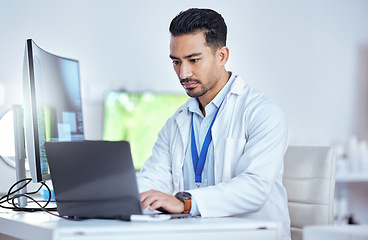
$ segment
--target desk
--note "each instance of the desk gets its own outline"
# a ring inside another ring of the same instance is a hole
[[[231,239],[253,239],[262,240],[281,239],[281,225],[273,222],[253,221],[241,218],[230,217],[226,218],[198,218],[176,219],[160,222],[129,222],[114,220],[87,220],[78,222],[60,219],[43,212],[29,213],[9,211],[0,209],[0,239],[7,237],[5,235],[23,239],[56,240],[72,240],[76,239],[80,240],[84,239],[93,240],[101,239],[105,240],[118,239],[132,239],[136,240],[151,239],[169,240],[208,239],[216,240]]]
[[[366,197],[367,195],[368,173],[360,172],[361,173],[353,172],[347,172],[343,173],[337,173],[336,176],[335,199],[335,224],[347,224],[347,220],[349,216],[353,216],[355,221],[361,223],[367,223],[368,219],[367,215],[368,213],[367,209],[368,209],[367,199]]]

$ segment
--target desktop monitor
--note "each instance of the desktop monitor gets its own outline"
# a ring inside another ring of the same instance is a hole
[[[79,64],[77,60],[60,57],[45,51],[36,45],[34,41],[29,38],[26,42],[24,58],[23,73],[23,102],[25,125],[25,136],[26,154],[30,167],[31,175],[34,182],[38,182],[50,179],[50,173],[45,151],[44,144],[47,141],[80,141],[84,140],[84,135],[79,70]]]
[[[143,92],[111,91],[106,94],[104,104],[104,115],[103,140],[114,141],[126,140],[130,142],[134,166],[136,170],[140,170],[145,161],[150,157],[153,146],[157,138],[159,132],[165,123],[175,112],[178,108],[188,100],[187,94],[173,94],[153,92]]]

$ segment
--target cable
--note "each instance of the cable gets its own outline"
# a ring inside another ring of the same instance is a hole
[[[32,178],[26,178],[21,180],[20,180],[13,184],[8,191],[8,193],[0,198],[0,208],[10,209],[15,211],[34,212],[39,211],[43,211],[54,216],[64,219],[69,220],[76,221],[80,221],[85,220],[84,218],[66,217],[59,215],[50,211],[57,211],[57,207],[47,208],[49,203],[55,201],[51,201],[51,190],[44,182],[40,182],[41,186],[35,191],[25,193],[21,194],[16,194],[17,192],[26,187],[32,182]],[[31,200],[26,203],[30,203],[32,202],[40,206],[37,208],[19,207],[15,200],[21,197],[25,197]],[[49,193],[47,200],[37,200],[30,196],[30,195],[38,193],[41,189],[43,185],[46,187]],[[17,185],[23,182],[26,182],[20,187]],[[45,204],[41,206],[40,202],[45,202]],[[10,206],[2,205],[5,203],[9,204]]]
[[[27,178],[20,180],[13,184],[9,189],[7,194],[0,198],[0,207],[8,209],[16,210],[21,211],[41,211],[41,209],[39,208],[27,208],[19,207],[17,203],[16,204],[14,200],[22,196],[19,195],[21,194],[15,194],[20,190],[25,188],[31,183],[32,179],[30,178]],[[48,199],[42,207],[46,209],[47,205],[51,202],[51,191],[47,185],[43,182],[41,182],[41,185],[36,191],[30,192],[25,193],[24,195],[30,195],[38,193],[42,187],[42,185],[46,187],[49,193],[49,197]],[[2,204],[7,203],[12,206],[5,206]],[[47,210],[56,210],[56,208],[50,208]],[[17,186],[22,183],[24,183],[22,182],[26,182],[19,187]],[[33,202],[37,201],[33,199],[34,200]]]
[[[47,208],[48,204],[54,201],[51,201],[51,190],[44,182],[40,182],[41,186],[35,191],[19,194],[16,193],[26,187],[32,182],[32,178],[27,178],[20,180],[13,184],[8,191],[8,193],[0,198],[0,208],[10,209],[14,211],[33,212],[39,211],[43,211],[51,215],[64,219],[74,221],[81,221],[89,219],[97,219],[95,218],[69,217],[63,216],[50,211],[57,211],[57,207],[51,208]],[[41,189],[43,185],[46,187],[49,193],[47,200],[36,200],[32,197],[30,195],[38,193]],[[27,203],[34,203],[40,207],[36,207],[38,208],[19,207],[15,200],[22,197],[24,197],[32,201],[27,201]],[[113,219],[122,220],[128,220],[126,219],[118,218],[118,217]],[[25,183],[19,187],[17,185],[25,181]],[[40,202],[45,202],[45,204],[41,206]],[[11,206],[2,205],[6,203]]]
[[[68,220],[77,221],[81,221],[86,219],[78,218],[65,217],[55,213],[51,212],[50,208],[46,208],[40,205],[39,201],[38,201],[26,194],[18,194],[14,196],[13,195],[12,202],[13,206],[15,203],[16,205],[15,200],[20,197],[25,197],[30,199],[39,206],[40,210],[41,210],[47,213],[60,218]],[[19,211],[27,211],[26,208],[16,208],[12,210]],[[50,194],[49,196],[51,196]]]

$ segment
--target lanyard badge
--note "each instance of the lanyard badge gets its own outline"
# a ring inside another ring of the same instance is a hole
[[[202,180],[202,172],[204,167],[207,154],[209,146],[212,140],[212,137],[211,130],[215,120],[220,108],[221,108],[222,102],[221,103],[216,112],[207,132],[199,157],[198,154],[194,131],[193,117],[192,116],[191,143],[191,149],[193,164],[194,169],[195,173],[195,182],[197,186],[198,187],[199,187]]]

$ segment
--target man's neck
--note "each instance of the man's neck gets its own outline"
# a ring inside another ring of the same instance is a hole
[[[205,94],[197,99],[199,103],[199,107],[204,117],[205,116],[206,116],[205,108],[217,95],[226,84],[230,77],[230,73],[225,70],[222,75],[217,84],[213,90],[214,91],[209,91]]]

